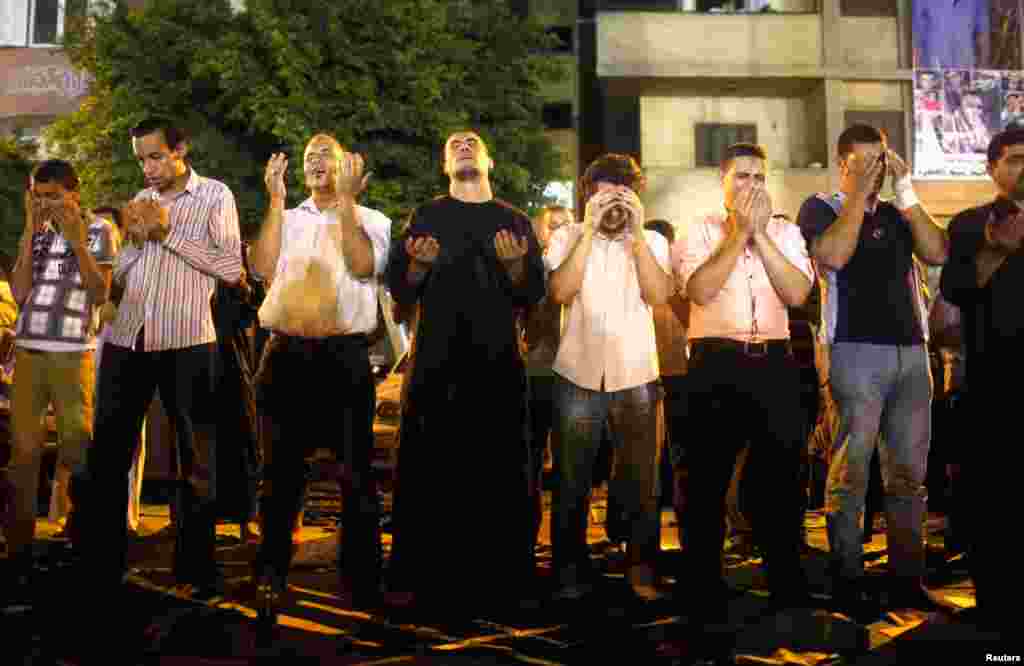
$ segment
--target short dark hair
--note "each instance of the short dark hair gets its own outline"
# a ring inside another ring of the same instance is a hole
[[[130,131],[130,137],[135,138],[140,138],[157,132],[161,132],[168,147],[173,150],[180,144],[189,140],[187,131],[182,127],[168,118],[159,116],[151,116],[136,124]]]
[[[597,158],[588,166],[581,179],[580,186],[583,202],[587,202],[596,191],[596,183],[605,182],[628,187],[638,194],[642,192],[646,185],[646,180],[636,160],[629,155],[613,153],[607,153]]]
[[[1013,145],[1024,144],[1024,126],[1017,124],[1010,124],[1005,130],[996,134],[990,141],[987,151],[987,159],[990,164],[996,164],[1004,155],[1005,149]]]
[[[644,224],[644,228],[661,234],[671,245],[675,240],[675,233],[674,228],[671,223],[663,219],[653,219],[655,220],[650,220]]]
[[[93,215],[100,216],[109,216],[111,220],[118,229],[122,229],[122,218],[120,209],[112,206],[103,206],[92,209]]]
[[[887,136],[884,130],[865,124],[854,124],[843,131],[840,136],[837,145],[837,153],[840,158],[844,158],[852,152],[854,144],[867,144],[878,143],[887,144]]]
[[[70,163],[63,160],[55,159],[51,159],[42,162],[36,166],[32,173],[32,183],[59,183],[68,191],[77,191],[79,187],[79,179],[74,168]]]
[[[767,162],[767,152],[761,145],[751,143],[741,142],[730,145],[727,147],[720,162],[720,170],[724,172],[728,170],[735,159],[739,157],[749,156],[758,158]]]

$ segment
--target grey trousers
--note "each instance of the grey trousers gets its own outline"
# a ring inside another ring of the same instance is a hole
[[[925,480],[930,443],[932,384],[926,346],[879,345],[860,343],[837,343],[832,346],[830,382],[840,419],[838,438],[832,443],[830,467],[826,487],[826,515],[830,547],[841,577],[852,579],[863,575],[862,521],[872,453],[878,445],[886,498],[887,538],[890,573],[900,578],[920,578],[925,572],[923,528],[926,502]]]

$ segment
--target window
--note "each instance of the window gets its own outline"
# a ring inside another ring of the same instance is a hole
[[[566,54],[570,54],[574,52],[573,33],[573,28],[570,26],[554,26],[547,29],[548,35],[554,38],[557,42],[551,49],[551,53]]]
[[[840,7],[841,14],[844,16],[861,17],[897,17],[897,2],[890,0],[841,0]]]
[[[63,35],[65,18],[68,10],[75,12],[84,12],[88,4],[88,0],[0,0],[0,46],[54,46],[58,44]]]
[[[698,123],[695,128],[695,147],[696,167],[719,167],[727,147],[737,142],[757,143],[757,127],[753,124],[720,124]]]
[[[544,105],[543,110],[543,120],[544,126],[548,129],[571,129],[573,126],[572,107],[572,103],[549,103]]]

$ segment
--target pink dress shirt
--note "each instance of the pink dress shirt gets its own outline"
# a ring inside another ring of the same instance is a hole
[[[703,338],[728,338],[741,341],[784,340],[790,337],[788,311],[772,285],[762,261],[755,248],[751,244],[744,251],[719,293],[708,303],[702,306],[691,301],[689,337],[691,341]],[[712,213],[683,227],[673,249],[675,273],[684,291],[689,279],[714,253],[726,236],[726,216],[722,213]],[[772,219],[767,226],[767,234],[787,259],[810,280],[814,280],[812,265],[802,233],[797,225],[781,219]]]
[[[625,233],[610,239],[597,232],[593,239],[581,289],[563,311],[564,330],[553,367],[554,372],[580,387],[594,391],[604,390],[610,392],[634,388],[659,378],[657,351],[651,307],[642,299],[630,235]],[[583,231],[581,224],[563,226],[552,237],[544,257],[546,268],[553,272],[569,257]],[[644,231],[645,238],[657,262],[667,273],[670,269],[668,244],[664,237],[654,231]]]

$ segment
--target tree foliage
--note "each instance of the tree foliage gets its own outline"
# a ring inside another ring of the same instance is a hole
[[[31,155],[35,150],[34,146],[22,144],[15,140],[0,137],[0,250],[6,257],[5,261],[14,257],[17,249],[17,244],[25,225],[24,197],[32,167]]]
[[[141,174],[131,153],[128,129],[150,112],[179,117],[193,135],[191,158],[198,172],[226,182],[234,191],[244,226],[257,226],[267,203],[262,181],[264,163],[272,152],[284,150],[290,155],[289,199],[292,206],[303,198],[301,155],[307,139],[323,130],[365,155],[373,175],[363,201],[397,219],[446,187],[441,172],[441,147],[449,131],[476,128],[488,143],[497,166],[492,178],[497,195],[529,210],[540,203],[544,185],[562,174],[558,154],[543,135],[541,86],[565,74],[539,54],[550,44],[540,25],[514,16],[502,0],[331,0],[249,0],[247,12],[233,13],[226,0],[150,0],[142,11],[119,7],[67,31],[66,47],[73,63],[95,77],[89,95],[78,112],[57,122],[46,134],[52,151],[73,160],[82,175],[84,202],[96,204],[127,200],[141,185]]]

